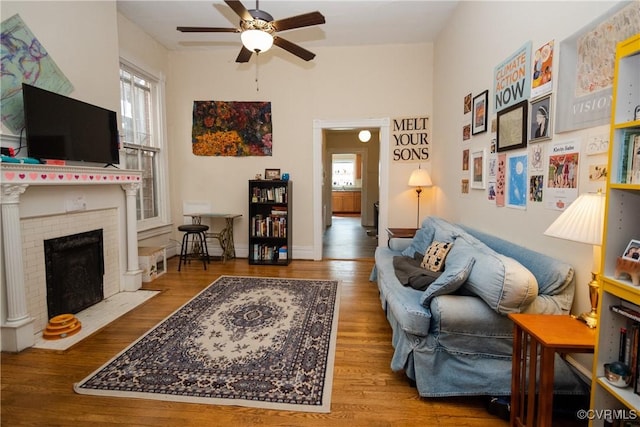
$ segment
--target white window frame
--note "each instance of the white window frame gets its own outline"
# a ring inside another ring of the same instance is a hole
[[[171,232],[169,180],[168,151],[166,140],[165,87],[166,79],[162,73],[154,72],[121,57],[120,60],[119,69],[123,67],[144,77],[153,82],[151,89],[152,105],[154,117],[152,130],[156,138],[155,145],[158,158],[155,182],[157,189],[157,203],[158,215],[152,218],[137,220],[138,239],[144,239]]]

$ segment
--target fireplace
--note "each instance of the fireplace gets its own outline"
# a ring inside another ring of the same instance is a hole
[[[142,272],[138,265],[136,208],[136,195],[142,181],[141,173],[137,171],[76,166],[59,166],[27,164],[12,164],[0,162],[0,173],[2,241],[4,247],[2,265],[2,306],[0,310],[0,337],[3,351],[20,351],[34,345],[39,332],[46,327],[50,316],[48,310],[44,241],[98,229],[103,229],[103,300],[122,292],[137,291],[141,286]]]
[[[104,269],[103,230],[99,229],[52,239],[44,240],[48,317],[50,318],[59,314],[68,313],[75,314],[103,300],[104,296],[103,283]]]

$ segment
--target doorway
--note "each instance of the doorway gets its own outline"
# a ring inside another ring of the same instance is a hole
[[[372,146],[368,145],[369,141],[361,142],[355,138],[359,129],[342,131],[326,131],[325,138],[327,155],[325,167],[330,176],[331,196],[326,200],[328,213],[323,236],[323,259],[346,259],[373,258],[377,243],[377,235],[373,226],[373,215],[367,201],[377,197],[377,165],[379,156],[378,131],[373,131]],[[367,179],[368,169],[373,169],[376,179]],[[375,181],[375,185],[369,185],[371,181]],[[372,162],[368,168],[367,160]]]
[[[373,167],[364,158],[363,177],[369,184],[372,177],[364,170],[368,167],[376,178],[374,184],[378,189],[375,199],[363,194],[361,204],[367,209],[362,213],[367,215],[367,219],[355,219],[372,225],[375,221],[381,228],[386,227],[387,220],[388,176],[389,119],[363,119],[350,121],[314,121],[314,178],[313,193],[314,211],[314,260],[321,260],[323,256],[325,230],[332,221],[331,198],[332,183],[330,155],[327,148],[327,135],[333,132],[350,131],[357,135],[357,130],[365,128],[375,130],[379,136],[375,141],[378,154],[378,159]],[[379,232],[378,239],[370,238],[374,247],[380,245],[382,240]],[[339,217],[346,225],[355,223],[353,219]],[[351,239],[345,230],[344,238],[339,238],[341,242]],[[331,244],[332,235],[327,235],[328,244]],[[374,202],[378,202],[379,208],[374,210]],[[365,229],[362,237],[369,238]],[[357,252],[351,251],[357,254],[348,258],[358,258]],[[386,240],[381,243],[386,245]]]

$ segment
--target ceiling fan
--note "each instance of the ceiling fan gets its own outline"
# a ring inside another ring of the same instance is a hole
[[[247,10],[241,2],[236,0],[224,0],[227,5],[241,18],[239,28],[197,27],[176,27],[179,32],[226,32],[241,33],[241,38],[243,45],[235,61],[239,63],[248,62],[254,52],[258,54],[266,51],[274,44],[282,48],[306,61],[313,59],[316,55],[298,45],[276,35],[278,32],[325,23],[325,17],[317,11],[282,19],[276,20],[268,13],[259,9],[258,0],[256,0],[256,8]]]

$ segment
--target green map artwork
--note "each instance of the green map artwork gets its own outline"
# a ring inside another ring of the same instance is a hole
[[[17,14],[0,23],[1,35],[0,44],[1,66],[1,87],[0,100],[2,107],[0,112],[2,122],[13,134],[19,134],[24,127],[24,115],[23,111],[22,82],[64,95],[71,93],[74,87],[62,72],[18,14]]]

